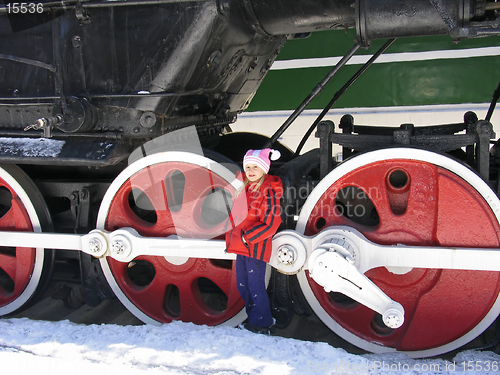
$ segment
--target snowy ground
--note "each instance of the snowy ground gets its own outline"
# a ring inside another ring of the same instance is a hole
[[[175,322],[161,326],[78,325],[67,321],[55,322],[36,321],[24,318],[0,320],[0,374],[66,374],[70,375],[91,374],[188,374],[265,374],[274,375],[348,373],[353,374],[446,374],[467,373],[500,374],[500,355],[490,352],[463,351],[451,361],[440,359],[414,360],[402,354],[368,355],[353,355],[324,343],[315,343],[279,337],[258,335],[235,328],[198,326],[188,323]]]

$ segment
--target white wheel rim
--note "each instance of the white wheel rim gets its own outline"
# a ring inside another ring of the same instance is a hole
[[[352,171],[367,164],[390,159],[401,159],[421,161],[436,165],[456,174],[466,181],[481,195],[490,207],[496,218],[500,223],[500,202],[497,196],[483,180],[474,172],[466,166],[444,155],[438,154],[424,150],[409,148],[392,148],[368,152],[354,157],[345,161],[328,174],[316,187],[306,201],[301,211],[296,227],[297,232],[304,234],[308,219],[316,203],[330,186],[336,181]],[[326,311],[320,304],[314,295],[308,281],[304,269],[297,274],[300,286],[306,299],[317,316],[334,332],[347,341],[360,348],[375,353],[396,352],[396,349],[383,346],[360,338],[338,324]],[[414,351],[404,351],[404,353],[414,358],[426,357],[438,355],[454,350],[468,343],[487,329],[495,320],[500,312],[500,295],[496,300],[491,309],[477,325],[465,335],[445,345],[426,350]]]

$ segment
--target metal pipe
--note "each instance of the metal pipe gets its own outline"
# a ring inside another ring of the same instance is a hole
[[[493,98],[486,116],[485,120],[489,122],[490,121],[495,108],[496,104],[500,97],[500,81],[499,83],[495,91],[494,90]]]
[[[310,135],[331,108],[338,100],[343,94],[373,63],[377,58],[389,48],[396,39],[390,39],[366,62],[363,66],[340,90],[336,92],[332,99],[324,109],[308,130],[305,135],[302,139],[297,148],[294,155],[299,155],[299,154]]]
[[[40,61],[21,57],[11,55],[1,54],[0,55],[0,59],[8,60],[21,63],[30,65],[46,69],[52,72],[56,72],[56,67],[50,64],[45,63]]]
[[[267,141],[266,147],[271,147],[277,140],[288,128],[295,120],[305,109],[309,105],[313,99],[319,95],[324,89],[327,84],[350,59],[357,51],[361,47],[357,42],[351,49],[339,62],[312,91],[301,104],[283,124],[274,134],[268,142]]]
[[[168,92],[146,93],[114,94],[89,94],[84,96],[85,98],[94,99],[122,99],[133,98],[156,97],[175,97],[193,95],[200,95],[213,92],[215,90],[209,89],[199,89],[195,90],[180,92]],[[42,100],[55,100],[60,99],[60,97],[54,96],[45,96],[43,97],[0,97],[0,101],[4,100],[7,101],[22,101],[35,100],[39,101]],[[50,102],[45,104],[51,104]]]

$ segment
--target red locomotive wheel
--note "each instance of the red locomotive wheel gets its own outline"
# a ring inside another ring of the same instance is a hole
[[[200,238],[205,239],[222,238],[226,230],[227,209],[224,199],[230,199],[234,189],[230,184],[231,173],[221,165],[202,156],[181,152],[156,153],[132,164],[120,174],[110,187],[103,200],[98,217],[98,227],[111,231],[125,227],[135,228],[142,236],[161,237],[176,235],[186,238]],[[112,289],[125,306],[145,323],[168,322],[175,320],[209,325],[238,324],[246,317],[243,311],[244,303],[236,288],[236,274],[233,261],[173,257],[141,256],[128,263],[123,263],[110,258],[100,260],[103,270]]]
[[[500,244],[499,208],[500,204],[497,197],[483,181],[467,167],[447,157],[427,151],[411,149],[388,149],[363,154],[345,162],[326,177],[309,197],[300,216],[297,230],[310,236],[329,226],[342,225],[354,227],[376,244],[425,246],[498,248]],[[437,355],[462,346],[483,332],[496,318],[499,312],[500,272],[439,269],[404,269],[379,267],[368,271],[366,275],[389,297],[402,304],[405,310],[405,322],[401,328],[391,329],[385,326],[378,313],[338,293],[328,293],[304,272],[299,275],[300,283],[306,297],[320,318],[334,331],[355,345],[374,352],[401,351],[415,357]]]
[[[13,247],[0,247],[0,316],[16,311],[25,306],[33,297],[42,281],[50,273],[52,258],[45,255],[44,249]],[[25,173],[15,166],[10,165],[0,167],[0,230],[26,232],[41,232],[42,225],[46,228],[50,222],[48,212],[42,197],[37,188]]]

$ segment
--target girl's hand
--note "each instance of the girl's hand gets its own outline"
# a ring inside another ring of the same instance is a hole
[[[243,232],[241,232],[241,239],[245,246],[248,247],[248,245],[246,239],[244,237]]]

